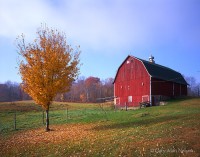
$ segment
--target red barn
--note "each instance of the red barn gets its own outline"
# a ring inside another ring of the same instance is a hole
[[[159,105],[159,102],[163,100],[175,97],[186,96],[187,94],[187,83],[181,74],[171,69],[155,63],[153,56],[149,57],[149,61],[142,60],[133,56],[128,56],[119,67],[116,74],[114,81],[114,88],[115,104],[123,107],[127,106],[132,107],[139,107],[140,102],[144,102],[148,101],[152,105]]]

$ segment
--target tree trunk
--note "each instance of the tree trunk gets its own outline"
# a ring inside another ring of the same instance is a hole
[[[49,126],[49,110],[46,110],[46,132],[50,131]]]

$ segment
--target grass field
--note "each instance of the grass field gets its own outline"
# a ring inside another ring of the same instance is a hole
[[[42,119],[42,109],[31,102],[15,102],[14,104],[6,103],[0,103],[0,156],[107,156],[181,156],[200,156],[200,98],[194,98],[192,99],[183,99],[170,101],[164,106],[152,107],[135,110],[130,110],[126,111],[122,110],[114,111],[112,105],[108,104],[103,104],[103,109],[97,104],[60,103],[53,103],[50,109],[50,127],[52,131],[46,133]],[[17,130],[13,129],[13,121],[14,113],[16,113],[17,125]]]

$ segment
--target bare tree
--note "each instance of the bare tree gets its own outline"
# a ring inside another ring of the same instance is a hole
[[[185,77],[185,79],[189,85],[188,88],[188,96],[199,96],[200,92],[199,89],[200,91],[199,87],[200,89],[200,83],[197,83],[196,79],[193,77]]]

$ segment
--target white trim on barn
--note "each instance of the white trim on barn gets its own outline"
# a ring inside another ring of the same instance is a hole
[[[152,107],[152,76],[150,76],[150,97],[149,102],[150,100],[150,104]]]

